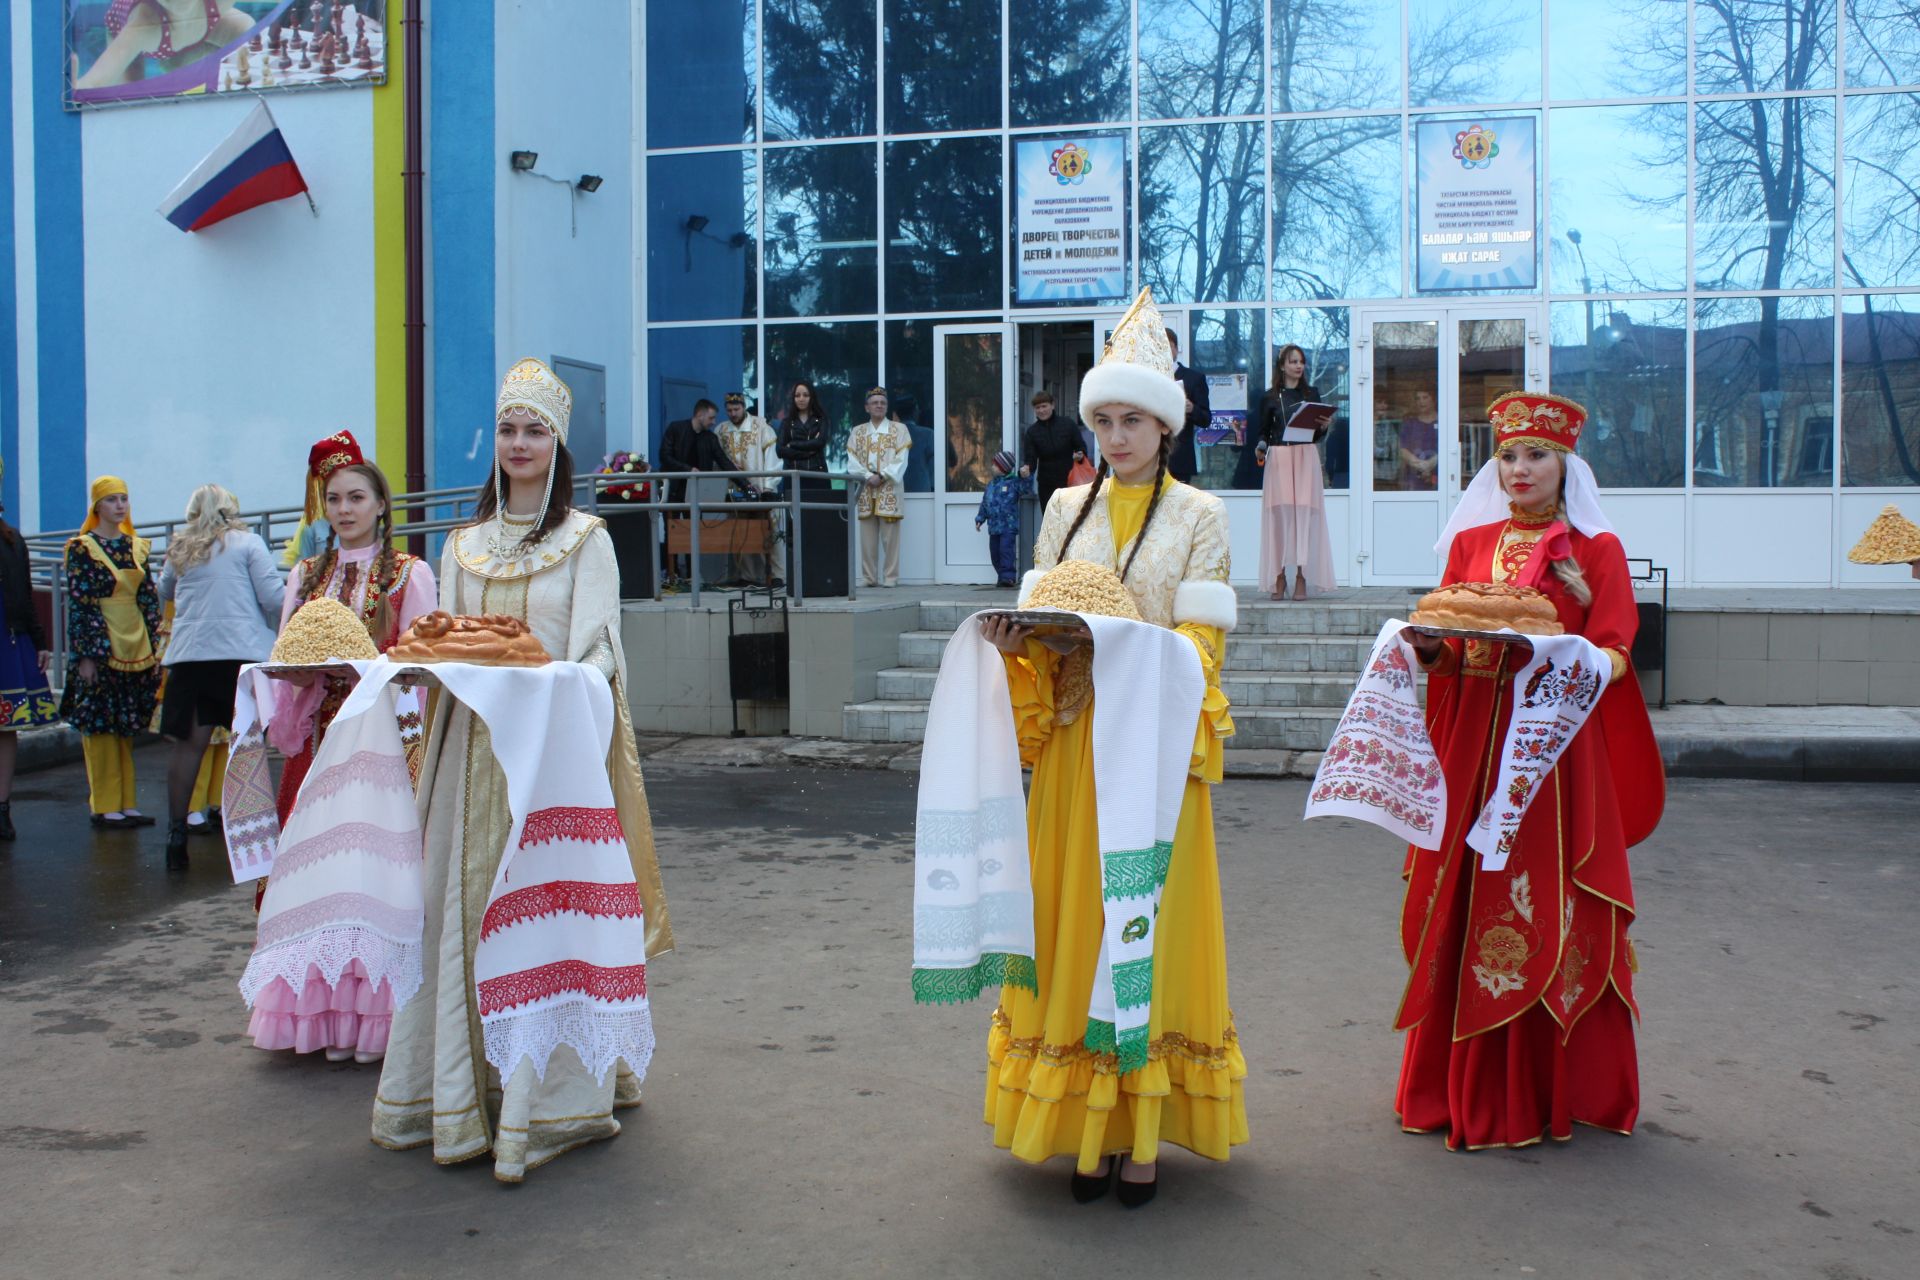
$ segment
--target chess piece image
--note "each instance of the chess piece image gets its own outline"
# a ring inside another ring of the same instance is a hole
[[[363,70],[374,70],[376,65],[372,55],[370,42],[366,33],[366,16],[362,14],[357,16],[356,29],[356,40],[354,52],[356,67]]]
[[[321,39],[320,72],[323,77],[333,76],[338,71],[338,66],[335,60],[336,45],[333,33],[329,31]]]
[[[236,86],[243,89],[250,86],[253,82],[250,65],[251,52],[244,46],[238,50],[236,55],[237,75],[235,79]]]

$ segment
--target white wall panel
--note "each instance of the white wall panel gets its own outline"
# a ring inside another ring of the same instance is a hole
[[[1690,581],[1691,586],[1781,586],[1830,585],[1833,573],[1833,499],[1831,493],[1783,493],[1698,493],[1693,498]]]
[[[317,217],[300,198],[256,208],[197,233],[183,233],[155,212],[163,197],[254,108],[251,100],[141,106],[92,112],[84,116],[83,155],[89,474],[116,473],[129,481],[137,521],[178,516],[195,486],[214,481],[234,490],[247,508],[296,505],[302,498],[307,449],[320,436],[347,427],[371,450],[374,438],[372,91],[278,94],[271,106],[319,207]],[[382,459],[391,473],[402,460]]]

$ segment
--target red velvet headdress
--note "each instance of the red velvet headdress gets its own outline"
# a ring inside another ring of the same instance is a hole
[[[1553,394],[1515,391],[1497,398],[1488,408],[1489,419],[1495,427],[1495,447],[1524,442],[1568,453],[1575,453],[1578,438],[1587,418],[1587,410],[1577,402]]]

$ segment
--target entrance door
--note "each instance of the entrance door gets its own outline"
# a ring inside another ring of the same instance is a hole
[[[1355,385],[1351,464],[1357,511],[1362,581],[1371,585],[1431,586],[1443,567],[1432,546],[1466,486],[1492,453],[1492,435],[1484,410],[1493,399],[1511,390],[1544,388],[1540,358],[1542,315],[1536,304],[1518,306],[1380,310],[1360,313],[1355,329]]]
[[[994,575],[987,536],[972,526],[981,497],[993,473],[991,456],[1001,448],[1014,449],[1018,423],[1013,412],[1013,375],[1010,328],[1006,323],[936,326],[934,333],[935,486],[933,509],[934,580],[939,583],[993,583]]]

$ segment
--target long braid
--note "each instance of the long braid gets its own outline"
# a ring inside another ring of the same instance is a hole
[[[1162,495],[1170,454],[1170,437],[1163,434],[1160,442],[1153,488],[1142,524],[1120,575],[1124,582],[1135,559],[1143,546]]]
[[[337,561],[336,536],[330,527],[325,552],[308,562],[311,566],[301,581],[299,593],[303,603],[312,597],[313,592],[329,583]]]
[[[391,634],[393,615],[392,586],[397,573],[397,560],[391,541],[391,515],[383,512],[377,523],[377,537],[381,547],[370,566],[368,590],[380,589],[380,597],[374,616],[369,625],[371,636],[378,648]]]
[[[1099,462],[1095,479],[1089,489],[1089,493],[1069,529],[1060,549],[1059,560],[1063,562],[1069,558],[1068,554],[1075,537],[1090,513],[1107,476],[1109,469],[1107,460],[1103,457]]]

